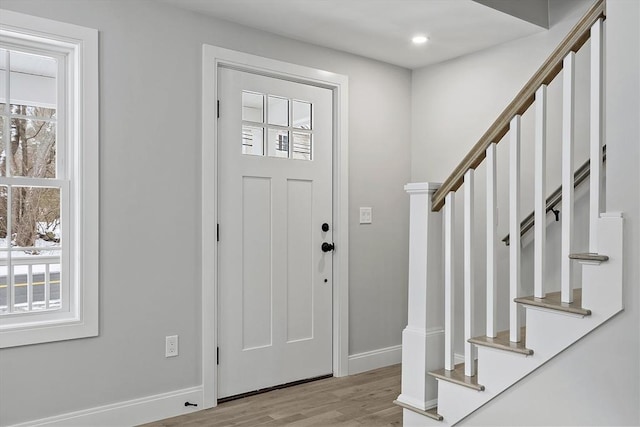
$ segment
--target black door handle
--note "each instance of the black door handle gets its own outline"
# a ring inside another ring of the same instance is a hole
[[[331,251],[335,249],[335,245],[331,243],[323,242],[321,248],[323,252],[327,252]]]

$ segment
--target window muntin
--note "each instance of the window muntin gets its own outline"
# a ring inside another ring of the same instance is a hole
[[[252,91],[242,91],[242,154],[248,155],[311,161],[313,157],[313,106],[310,102],[287,98],[279,95],[257,93]]]

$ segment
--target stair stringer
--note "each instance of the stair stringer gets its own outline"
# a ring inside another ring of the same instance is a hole
[[[527,347],[534,350],[534,355],[528,356],[486,347],[478,346],[478,383],[485,386],[485,391],[477,391],[438,379],[438,413],[445,418],[441,422],[413,417],[404,426],[429,426],[436,425],[453,426],[477,410],[580,339],[608,320],[623,309],[622,301],[623,241],[623,219],[621,214],[603,214],[598,221],[599,243],[599,253],[610,256],[608,261],[598,265],[590,264],[583,265],[583,307],[590,309],[592,314],[586,317],[532,306],[526,306],[527,331],[526,336]]]

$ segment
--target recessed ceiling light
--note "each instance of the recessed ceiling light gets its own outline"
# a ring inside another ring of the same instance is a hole
[[[428,38],[426,36],[422,35],[417,35],[412,38],[412,42],[415,44],[423,44],[427,42],[428,40]]]

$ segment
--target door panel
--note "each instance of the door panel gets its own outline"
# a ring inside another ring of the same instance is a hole
[[[332,252],[321,252],[322,242],[332,242],[331,230],[325,232],[320,228],[324,222],[331,224],[332,206],[332,94],[330,90],[229,69],[221,68],[219,74],[220,115],[218,141],[219,216],[220,226],[218,287],[219,291],[219,349],[220,355],[218,395],[224,397],[307,378],[332,373]]]
[[[313,255],[314,251],[312,233],[312,195],[313,183],[308,180],[296,180],[288,179],[287,184],[287,219],[287,245],[288,249],[287,258],[287,342],[313,338]]]
[[[242,212],[242,300],[242,324],[243,350],[271,345],[272,341],[272,299],[271,266],[270,262],[272,245],[270,208],[271,204],[271,179],[263,177],[243,177],[242,196],[243,207]]]

